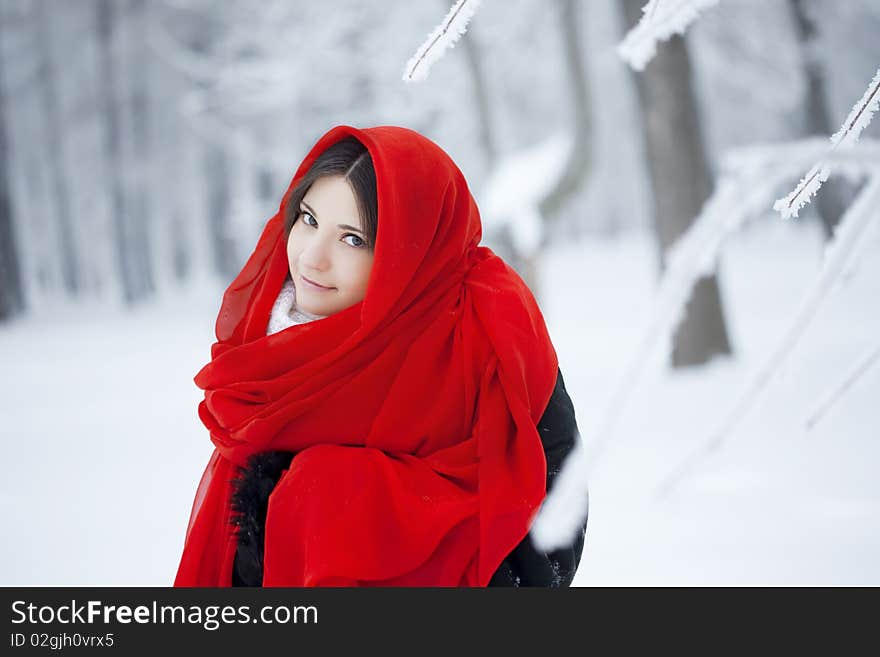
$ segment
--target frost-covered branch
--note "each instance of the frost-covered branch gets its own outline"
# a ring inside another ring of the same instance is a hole
[[[860,100],[856,103],[839,131],[832,136],[831,140],[834,148],[843,147],[850,147],[856,144],[862,132],[867,126],[880,105],[880,69],[879,67],[870,84]]]
[[[732,153],[724,162],[720,179],[713,193],[689,228],[669,250],[666,267],[654,303],[650,318],[629,358],[613,391],[598,428],[590,444],[594,447],[593,466],[597,464],[626,401],[659,345],[668,354],[672,347],[674,331],[683,318],[693,287],[700,278],[714,271],[718,253],[726,236],[760,213],[779,186],[779,178],[773,174],[779,163],[772,155],[772,147],[766,147],[763,152],[757,149]],[[807,147],[807,153],[811,155],[816,149]]]
[[[877,344],[867,355],[860,359],[841,382],[836,385],[830,392],[826,394],[806,421],[805,426],[806,431],[811,430],[831,407],[838,402],[853,385],[860,378],[880,359],[880,344]]]
[[[880,105],[880,69],[878,69],[863,96],[854,106],[838,132],[831,137],[831,145],[829,152],[851,148],[857,143],[862,132],[867,126]],[[811,168],[789,195],[776,201],[773,208],[780,213],[783,219],[797,217],[800,209],[809,202],[829,176],[830,170],[826,157]]]
[[[691,23],[699,16],[700,12],[716,4],[719,0],[650,0],[642,9],[643,16],[637,25],[629,31],[617,48],[618,55],[636,71],[642,71],[648,62],[655,56],[658,42],[667,40],[675,34],[683,34]]]
[[[694,285],[704,271],[712,269],[725,235],[762,208],[775,189],[765,186],[768,178],[762,168],[747,174],[745,182],[732,175],[720,184],[690,228],[672,248],[650,320],[641,333],[635,348],[629,351],[629,357],[600,417],[599,424],[587,443],[564,461],[555,485],[546,498],[531,528],[531,535],[537,548],[548,551],[570,543],[587,514],[588,493],[587,484],[610,438],[612,430],[656,349],[660,346],[668,353],[672,346],[671,336],[680,321]]]
[[[558,132],[532,147],[507,156],[499,162],[491,173],[480,195],[482,223],[487,232],[499,232],[506,228],[510,231],[513,245],[518,253],[529,256],[537,252],[544,234],[544,223],[540,210],[541,201],[554,189],[563,175],[575,141],[569,133]]]
[[[652,313],[628,359],[600,417],[597,429],[585,438],[585,446],[591,449],[590,456],[579,450],[564,462],[555,487],[548,495],[532,527],[533,540],[544,551],[563,546],[572,540],[586,513],[586,509],[568,508],[565,513],[560,510],[578,500],[585,500],[587,482],[612,436],[612,430],[648,364],[661,347],[668,355],[675,329],[680,321],[694,285],[701,276],[714,270],[717,257],[725,237],[752,219],[767,212],[767,203],[790,176],[794,175],[826,148],[825,139],[807,139],[785,144],[759,145],[735,150],[724,157],[717,186],[691,226],[670,249],[668,262],[656,296]],[[836,170],[851,176],[872,176],[873,181],[880,181],[880,141],[864,140],[859,149],[834,153],[830,159]],[[840,260],[845,269],[857,247],[847,249],[847,254],[840,255],[841,240],[852,240],[852,229],[842,223],[826,257],[826,262]],[[864,196],[865,191],[843,220],[859,215],[863,221],[870,212],[870,202],[877,203],[876,194]]]
[[[481,0],[458,0],[440,24],[431,32],[426,40],[417,50],[407,63],[403,76],[403,80],[408,82],[426,80],[432,65],[441,59],[447,49],[454,47],[455,42],[466,32],[468,24],[480,5]]]
[[[580,435],[577,434],[575,446],[566,459],[555,481],[551,492],[545,499],[530,529],[532,540],[537,549],[549,552],[565,545],[569,545],[575,534],[583,525],[587,518],[589,507],[589,494],[588,479],[584,474],[588,466],[588,457]]]
[[[857,198],[841,219],[840,225],[826,251],[821,271],[802,303],[787,331],[761,367],[755,373],[723,420],[709,438],[688,456],[658,487],[658,496],[664,496],[699,463],[708,455],[719,448],[724,440],[744,417],[759,395],[782,367],[785,361],[800,341],[824,300],[844,270],[870,222],[875,219],[876,209],[880,202],[880,175],[874,173]]]

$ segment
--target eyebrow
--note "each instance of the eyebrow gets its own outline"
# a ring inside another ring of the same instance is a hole
[[[357,227],[345,224],[338,224],[337,226],[344,229],[353,230],[365,234],[364,231]],[[317,220],[318,216],[317,213],[307,204],[303,201],[301,201],[301,205],[304,206]]]

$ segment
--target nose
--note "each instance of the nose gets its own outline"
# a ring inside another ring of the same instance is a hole
[[[311,240],[303,249],[300,255],[300,261],[301,269],[305,271],[326,272],[330,267],[329,248],[325,241],[321,239],[316,238]]]

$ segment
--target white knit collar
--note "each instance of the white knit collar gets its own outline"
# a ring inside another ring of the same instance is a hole
[[[295,288],[292,279],[288,276],[277,297],[271,312],[267,328],[267,336],[292,326],[305,323],[326,317],[327,316],[310,313],[296,307]]]

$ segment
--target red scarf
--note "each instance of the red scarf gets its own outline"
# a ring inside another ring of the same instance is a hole
[[[284,449],[297,453],[270,497],[265,530],[264,586],[485,586],[502,561],[524,537],[545,495],[546,462],[536,426],[550,398],[557,374],[557,358],[536,300],[518,275],[487,247],[478,246],[482,231],[478,210],[460,170],[440,147],[413,130],[388,126],[363,129],[337,125],[318,141],[299,167],[277,213],[267,223],[252,255],[223,295],[210,361],[194,378],[206,395],[197,410],[216,447],[197,490],[175,586],[229,586],[236,543],[230,520],[230,480],[253,452]],[[368,288],[364,300],[331,316],[265,335],[270,312],[289,270],[282,228],[288,194],[322,151],[350,134],[367,146],[376,170],[379,224]]]

